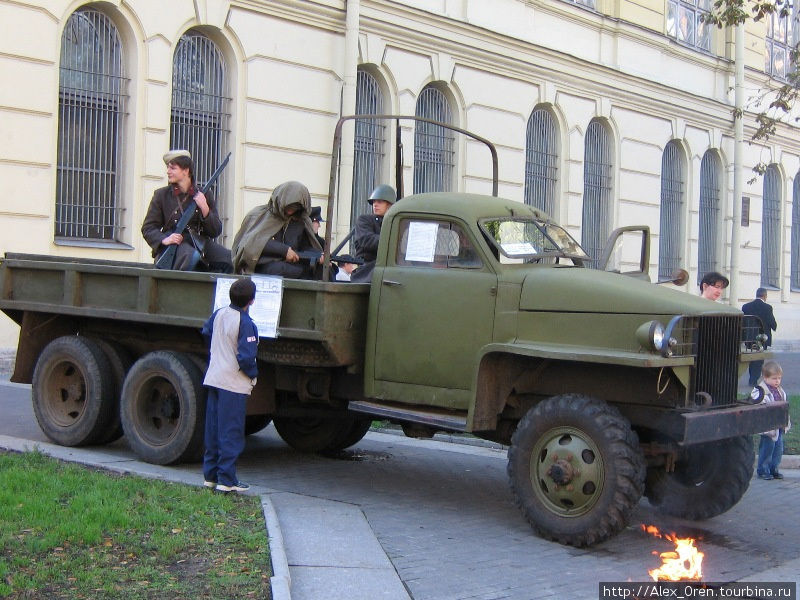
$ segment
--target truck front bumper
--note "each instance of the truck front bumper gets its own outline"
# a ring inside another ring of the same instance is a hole
[[[618,407],[634,425],[640,425],[652,428],[653,423],[658,423],[658,431],[667,435],[680,445],[686,446],[759,433],[786,426],[788,421],[789,405],[785,402],[775,402],[767,404],[741,405],[697,411],[684,412],[639,406]]]

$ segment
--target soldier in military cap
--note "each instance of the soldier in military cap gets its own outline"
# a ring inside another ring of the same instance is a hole
[[[227,273],[233,272],[230,251],[212,240],[222,233],[222,224],[212,199],[196,189],[193,162],[188,150],[173,150],[162,156],[167,169],[168,185],[155,190],[141,229],[144,238],[152,249],[152,257],[157,258],[170,245],[178,245],[173,268],[177,270],[202,270]],[[195,214],[190,220],[184,233],[173,231],[191,198],[196,202]],[[201,260],[197,260],[198,252]]]
[[[360,215],[357,220],[354,232],[356,257],[364,261],[363,265],[359,266],[351,275],[351,282],[370,282],[376,259],[380,233],[384,216],[389,209],[397,200],[396,190],[391,186],[384,183],[376,187],[370,195],[368,201],[372,208],[372,214]]]

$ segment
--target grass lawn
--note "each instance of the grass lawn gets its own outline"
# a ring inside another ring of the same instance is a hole
[[[20,454],[0,452],[0,598],[94,599],[207,599],[270,598],[269,552],[260,501],[257,497],[217,494],[202,488],[109,473],[51,459],[35,452]]]
[[[790,418],[792,423],[792,427],[786,434],[784,442],[784,454],[800,454],[800,396],[789,396],[790,410]]]

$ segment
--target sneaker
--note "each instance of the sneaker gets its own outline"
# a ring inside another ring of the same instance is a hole
[[[773,479],[782,479],[785,477],[779,472],[774,472],[771,474]]]
[[[214,489],[217,485],[215,481],[204,480],[203,485],[203,486],[207,488]]]
[[[773,475],[768,473],[766,474],[758,474],[758,478],[761,479],[766,480],[770,480],[774,479]],[[216,487],[219,488],[219,486]]]
[[[250,489],[250,485],[240,481],[235,484],[229,486],[222,484],[216,484],[215,489],[217,491],[226,493],[234,491],[235,492],[242,492],[246,491]]]

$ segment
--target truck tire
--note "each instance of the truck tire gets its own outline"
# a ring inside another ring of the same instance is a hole
[[[673,472],[666,472],[663,467],[648,469],[645,490],[645,495],[653,506],[662,513],[690,520],[703,520],[722,514],[738,503],[748,488],[753,473],[754,453],[751,439],[748,435],[716,442],[691,446],[682,451],[678,458]]]
[[[133,363],[132,355],[123,347],[116,343],[96,338],[92,340],[101,348],[109,362],[114,389],[112,394],[104,400],[110,403],[110,409],[111,416],[108,427],[100,436],[96,443],[103,444],[111,443],[123,436],[120,411],[120,396],[126,375]]]
[[[201,458],[203,447],[206,395],[202,383],[202,374],[193,361],[185,355],[169,351],[156,351],[145,355],[132,366],[125,379],[121,399],[121,413],[123,428],[129,444],[136,454],[146,462],[163,465],[184,462],[195,462]]]
[[[301,452],[318,452],[331,449],[336,443],[349,433],[353,422],[348,419],[305,417],[275,417],[273,421],[276,429],[281,438],[291,447]]]
[[[54,340],[47,345],[37,360],[32,381],[32,401],[35,415],[41,429],[52,441],[64,446],[78,446],[96,443],[108,431],[112,417],[112,404],[107,400],[114,395],[114,385],[108,360],[98,345],[89,339],[76,336],[64,336]]]
[[[595,544],[610,538],[625,527],[632,511],[642,497],[646,468],[636,433],[618,410],[602,401],[581,395],[569,394],[546,399],[529,411],[518,424],[508,454],[508,474],[515,501],[529,523],[542,537],[561,543],[580,547]]]
[[[248,436],[256,433],[266,428],[271,421],[271,417],[267,415],[246,415],[245,420],[245,435]]]
[[[356,444],[364,437],[371,427],[372,419],[363,419],[359,418],[353,420],[352,425],[346,430],[343,429],[343,435],[329,446],[325,448],[325,451],[336,452],[346,449]]]

